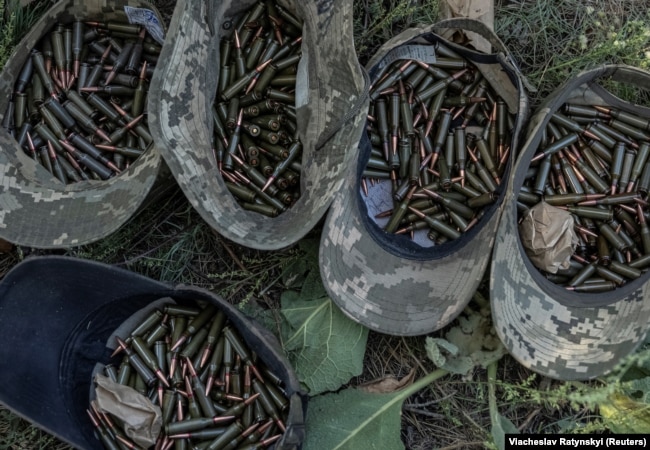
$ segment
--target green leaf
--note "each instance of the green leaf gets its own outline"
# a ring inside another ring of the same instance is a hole
[[[281,297],[281,313],[287,322],[282,328],[282,341],[284,347],[300,381],[304,383],[312,395],[327,391],[337,390],[352,377],[361,374],[363,367],[363,361],[368,333],[368,329],[356,323],[343,314],[340,310],[328,297],[307,300],[294,291],[285,291]],[[312,287],[310,292],[315,292]]]
[[[327,292],[323,285],[320,275],[319,270],[311,270],[307,275],[302,285],[300,293],[303,300],[314,300],[322,298],[327,296]]]
[[[310,401],[306,423],[307,430],[303,450],[369,450],[373,449],[382,450],[387,449],[394,450],[403,449],[404,446],[400,439],[401,419],[401,408],[404,400],[433,381],[447,374],[447,371],[439,369],[422,378],[406,389],[388,394],[371,394],[355,389],[347,389],[339,393],[334,393],[313,397]]]
[[[281,314],[283,318],[281,329],[282,345],[299,378],[313,396],[329,390],[337,390],[352,377],[360,374],[363,369],[363,363],[368,333],[368,329],[349,319],[329,298],[321,280],[318,264],[319,239],[303,239],[298,245],[301,252],[296,262],[287,267],[283,275],[286,286],[291,286],[296,290],[286,290],[281,297]]]
[[[293,260],[284,267],[281,276],[283,284],[287,289],[299,289],[305,282],[308,276],[314,273],[319,277],[318,255],[319,247],[319,243],[318,239],[302,239],[298,244],[299,254],[291,259]]]
[[[489,308],[481,308],[478,312],[468,307],[458,319],[457,325],[449,329],[444,339],[426,337],[426,353],[436,366],[454,373],[466,375],[476,366],[487,367],[490,363],[499,359],[507,353],[505,348],[494,331],[490,317]]]
[[[459,350],[457,346],[444,339],[427,337],[425,342],[425,346],[428,357],[432,360],[437,367],[447,370],[452,373],[461,374],[467,374],[474,366],[470,357],[459,356]]]
[[[492,427],[491,432],[494,442],[499,450],[505,449],[505,434],[519,434],[519,430],[517,428],[510,420],[498,413],[496,415],[493,419]]]
[[[348,389],[340,393],[319,396],[310,400],[306,427],[308,431],[305,436],[304,450],[339,449],[363,450],[368,449],[403,449],[404,446],[400,439],[400,414],[403,398],[398,394],[368,394],[356,389]]]
[[[630,381],[627,385],[626,391],[629,393],[634,400],[647,404],[650,404],[650,377],[645,377]]]
[[[597,405],[604,423],[610,430],[616,433],[650,433],[650,348],[643,348],[621,361],[608,380],[608,386],[614,387],[605,398],[595,398],[589,397],[589,403]]]
[[[615,393],[609,396],[608,401],[599,404],[599,410],[604,422],[610,430],[616,433],[650,433],[650,405],[640,402],[636,402],[626,395],[622,393]]]
[[[279,317],[276,317],[272,309],[262,306],[256,299],[250,299],[248,302],[238,305],[239,310],[262,325],[277,337],[280,338],[278,325]]]
[[[494,360],[487,365],[488,385],[488,399],[491,423],[491,433],[494,443],[499,450],[505,449],[505,433],[515,434],[519,434],[519,431],[513,423],[498,412],[496,393],[497,360]]]

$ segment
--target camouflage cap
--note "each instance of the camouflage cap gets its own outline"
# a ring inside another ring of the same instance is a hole
[[[189,200],[206,222],[222,235],[244,246],[267,250],[283,248],[298,241],[321,219],[341,185],[345,168],[352,164],[367,110],[367,92],[362,70],[357,60],[353,40],[352,0],[306,2],[278,0],[303,21],[302,55],[297,76],[296,101],[298,134],[303,145],[301,184],[301,196],[293,206],[275,218],[244,210],[230,193],[219,171],[211,148],[212,124],[211,108],[218,84],[219,66],[219,44],[222,36],[229,34],[237,15],[251,7],[256,0],[213,2],[182,0],[177,3],[175,16],[170,27],[182,30],[173,37],[170,48],[163,50],[161,58],[167,62],[166,69],[153,78],[149,104],[153,134],[170,169]]]
[[[104,181],[86,181],[65,185],[52,176],[45,168],[31,159],[5,129],[0,128],[0,237],[15,244],[41,248],[59,248],[80,245],[95,241],[117,230],[136,212],[149,193],[158,176],[162,161],[161,157],[153,145],[128,168],[119,175]],[[90,20],[113,20],[119,17],[126,22],[123,7],[128,5],[153,10],[152,5],[144,0],[122,0],[118,1],[100,0],[62,0],[53,5],[21,41],[0,73],[0,122],[6,112],[13,93],[16,78],[31,51],[43,35],[57,22],[70,22],[76,18],[86,18]]]
[[[650,74],[632,67],[610,65],[583,72],[571,79],[548,98],[531,120],[528,136],[509,180],[502,219],[497,233],[490,277],[492,314],[497,333],[510,352],[522,365],[546,376],[562,380],[591,379],[609,372],[621,359],[635,350],[643,341],[647,333],[650,316],[650,276],[647,272],[637,279],[607,293],[582,293],[570,292],[546,279],[532,264],[523,249],[518,232],[516,200],[531,159],[538,147],[542,133],[552,114],[567,100],[587,104],[607,104],[650,117],[650,109],[633,106],[614,97],[596,83],[600,80],[609,79],[637,86],[648,86]]]
[[[320,245],[319,259],[322,279],[333,301],[350,317],[373,330],[393,335],[420,335],[442,328],[454,319],[470,300],[482,279],[490,257],[503,200],[503,189],[499,189],[499,199],[487,209],[478,224],[459,238],[433,247],[423,247],[410,241],[408,237],[386,233],[369,217],[366,203],[361,192],[360,181],[371,151],[370,143],[364,137],[358,159],[347,174],[342,190],[336,196],[326,219]],[[511,83],[516,96],[515,109],[516,117],[511,146],[517,149],[519,132],[527,114],[527,98],[516,69],[504,62],[507,56],[504,47],[488,28],[475,27],[494,42],[496,53],[490,58],[481,53],[480,59],[496,73],[502,71],[501,81]],[[431,40],[433,26],[425,29],[406,30],[379,51],[385,54],[400,45],[412,43],[417,39]],[[474,28],[474,21],[463,20],[458,22],[444,22],[454,26]],[[379,65],[383,58],[374,56],[371,62]],[[502,75],[504,70],[513,76],[512,81]],[[373,80],[376,66],[368,66]],[[449,43],[454,50],[465,51]],[[465,53],[471,59],[473,53]]]

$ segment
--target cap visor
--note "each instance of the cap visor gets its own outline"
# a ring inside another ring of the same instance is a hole
[[[650,313],[648,274],[613,291],[600,294],[577,293],[569,291],[547,280],[532,264],[524,252],[519,237],[515,196],[511,193],[507,200],[497,235],[491,270],[491,300],[493,321],[498,334],[511,354],[524,366],[549,377],[564,380],[595,378],[608,372],[623,358],[635,350],[642,342],[647,332]]]
[[[126,271],[97,263],[61,257],[43,257],[30,259],[12,269],[5,277],[0,287],[0,402],[21,416],[77,448],[88,449],[102,449],[101,443],[93,435],[92,427],[84,411],[88,406],[92,370],[96,362],[109,359],[110,351],[106,347],[107,338],[125,319],[152,300],[170,291],[166,286]]]
[[[572,292],[546,279],[525,254],[519,235],[516,202],[531,160],[539,145],[543,129],[549,121],[551,114],[575,94],[579,100],[603,98],[595,96],[591,82],[601,77],[611,77],[616,81],[631,83],[647,83],[647,73],[637,69],[619,66],[603,66],[580,74],[550,96],[531,121],[529,137],[513,170],[513,175],[509,181],[502,218],[498,229],[491,269],[490,294],[494,324],[499,336],[512,355],[524,366],[549,377],[562,380],[591,379],[607,373],[623,358],[633,352],[643,341],[647,333],[650,310],[648,273],[611,291],[603,293],[584,293]]]
[[[286,426],[279,448],[284,448],[291,443],[302,442],[304,430],[304,416],[306,397],[277,340],[270,332],[247,318],[233,306],[212,292],[192,286],[172,287],[128,271],[96,262],[56,256],[30,258],[13,268],[0,284],[0,403],[51,434],[79,449],[102,449],[101,442],[95,438],[92,424],[86,413],[90,399],[92,374],[97,364],[107,364],[116,344],[110,337],[119,329],[126,333],[123,338],[130,333],[125,320],[135,327],[134,314],[140,315],[143,308],[164,297],[170,297],[179,303],[212,302],[223,311],[242,337],[271,371],[281,379],[291,404]]]
[[[365,162],[362,156],[356,171],[351,170],[340,193],[334,200],[324,226],[319,253],[321,273],[325,285],[334,302],[354,320],[373,330],[393,335],[421,335],[442,328],[457,316],[470,300],[482,279],[489,260],[499,217],[500,201],[490,206],[476,226],[453,241],[430,248],[424,248],[410,242],[408,237],[388,235],[369,219],[360,188],[359,181]]]

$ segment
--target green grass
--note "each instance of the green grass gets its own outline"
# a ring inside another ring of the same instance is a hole
[[[46,10],[51,2],[43,0],[36,1],[25,7],[19,7],[19,0],[0,0],[0,39],[0,67],[3,67],[7,60],[10,56],[14,46],[18,43],[31,27]]]
[[[195,285],[217,292],[235,304],[254,304],[275,310],[283,287],[278,281],[285,267],[301,256],[296,248],[275,252],[257,251],[238,246],[220,236],[204,222],[178,189],[173,189],[143,210],[118,232],[94,244],[57,252],[116,265],[161,281]],[[495,386],[489,387],[486,370],[477,370],[470,379],[458,376],[448,377],[409,399],[404,408],[402,438],[408,448],[482,448],[490,438],[489,397],[495,394],[497,411],[523,431],[536,433],[606,431],[606,427],[593,406],[592,397],[603,394],[608,383],[596,382],[583,384],[563,383],[539,376],[525,369],[508,356],[499,361]],[[606,63],[622,63],[650,69],[650,1],[558,0],[499,1],[495,4],[495,30],[515,56],[523,72],[538,91],[530,94],[533,107],[578,71]],[[435,22],[438,18],[438,0],[354,0],[355,43],[361,64],[365,64],[384,41],[408,27]],[[424,350],[424,338],[403,338],[370,333],[364,373],[352,382],[358,384],[388,374],[405,375],[407,367],[417,367],[419,376],[432,368]],[[0,449],[62,449],[67,447],[0,407]],[[36,7],[24,10],[12,8],[13,14],[0,16],[0,68],[4,65],[13,47],[49,2],[39,2]],[[28,248],[16,248],[0,255],[0,277],[27,255],[52,253]],[[623,98],[650,103],[649,93],[630,86],[605,85]],[[486,281],[480,289],[485,297]],[[310,237],[318,236],[318,227]],[[1,9],[7,0],[0,0]]]
[[[431,24],[437,22],[439,15],[439,7],[438,0],[428,0],[414,1],[392,0],[383,1],[371,0],[356,0],[354,6],[355,46],[361,63],[365,64],[370,57],[384,42],[405,28],[412,26]]]
[[[586,2],[578,0],[559,1],[553,0],[535,1],[501,1],[497,3],[496,11],[495,30],[513,54],[527,78],[538,88],[538,93],[531,95],[532,104],[536,105],[551,92],[579,71],[603,64],[625,64],[645,69],[650,68],[650,1],[596,0]],[[649,92],[610,83],[605,86],[616,94],[629,101],[647,102],[650,98]]]
[[[0,405],[0,449],[5,450],[35,450],[39,449],[46,450],[66,450],[71,448],[62,443],[52,436],[31,425],[29,422],[21,419]]]

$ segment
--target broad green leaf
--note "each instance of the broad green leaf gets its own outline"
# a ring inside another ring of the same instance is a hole
[[[311,395],[330,390],[337,390],[352,377],[361,374],[363,367],[363,361],[368,333],[368,329],[347,318],[328,297],[307,300],[294,291],[285,291],[281,297],[281,313],[286,322],[282,328],[282,342],[284,347],[300,381],[306,385]],[[314,293],[314,287],[310,292]]]
[[[318,274],[319,270],[318,263],[318,259],[319,243],[318,239],[304,239],[299,241],[297,246],[299,250],[299,254],[291,259],[293,260],[285,266],[282,272],[281,277],[284,286],[288,289],[299,289],[303,284],[310,273],[315,272]]]
[[[626,390],[631,396],[635,400],[646,404],[650,404],[650,377],[645,377],[630,381],[627,385],[627,389]]]
[[[497,360],[494,360],[487,365],[488,385],[488,399],[491,423],[491,433],[494,443],[499,450],[505,450],[505,434],[519,434],[519,431],[513,423],[498,412],[496,393],[496,388]]]
[[[271,332],[280,339],[278,323],[279,321],[279,316],[276,316],[271,309],[263,307],[259,302],[254,299],[252,299],[244,304],[238,305],[238,308],[245,314],[255,320]]]
[[[503,450],[505,447],[505,434],[519,434],[519,430],[517,428],[510,420],[498,413],[497,412],[495,419],[492,424],[491,433],[495,444],[499,450]]]
[[[439,369],[422,378],[406,389],[388,394],[371,394],[351,388],[338,393],[332,393],[314,397],[310,401],[307,416],[305,441],[302,450],[383,450],[387,449],[394,450],[404,449],[404,446],[400,439],[401,419],[401,408],[404,400],[433,381],[447,374],[447,371]]]
[[[304,300],[313,300],[320,299],[327,296],[327,292],[324,287],[322,281],[319,270],[311,270],[307,275],[302,285],[302,289],[300,290],[301,298]]]
[[[359,450],[372,449],[403,449],[404,446],[400,439],[400,413],[403,399],[400,394],[368,394],[356,389],[347,389],[340,393],[318,396],[310,400],[306,426],[308,431],[305,436],[304,450],[341,449]]]

